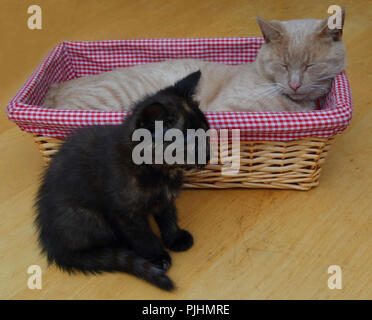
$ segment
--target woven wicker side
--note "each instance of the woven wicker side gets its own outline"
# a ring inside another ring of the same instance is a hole
[[[241,142],[240,159],[240,169],[238,174],[234,175],[222,175],[221,170],[222,164],[210,165],[201,170],[189,170],[185,172],[185,178],[184,187],[189,188],[267,188],[287,189],[308,190],[318,185],[321,169],[334,138],[319,138],[311,137],[295,141],[284,142],[270,141]],[[52,157],[57,151],[62,141],[57,139],[36,134],[32,134],[46,163],[49,163]]]

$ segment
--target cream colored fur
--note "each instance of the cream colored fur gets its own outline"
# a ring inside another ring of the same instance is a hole
[[[312,110],[316,99],[324,95],[329,91],[333,78],[345,68],[346,61],[345,50],[341,38],[341,31],[328,29],[326,20],[315,20],[311,19],[284,21],[268,21],[258,18],[258,22],[266,42],[260,50],[255,63],[232,66],[190,59],[172,60],[119,69],[97,75],[81,78],[53,85],[47,93],[44,106],[52,108],[67,109],[116,110],[128,110],[135,102],[172,84],[191,73],[200,69],[202,74],[195,96],[202,111],[297,111]],[[296,90],[292,88],[301,85]]]

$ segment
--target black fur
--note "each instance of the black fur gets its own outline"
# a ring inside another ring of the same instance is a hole
[[[133,274],[150,282],[163,289],[170,290],[174,288],[172,281],[167,277],[166,272],[171,264],[171,258],[149,226],[148,218],[151,213],[159,226],[165,247],[175,251],[189,250],[193,243],[192,235],[178,226],[174,199],[182,187],[182,165],[134,164],[132,160],[132,150],[138,142],[133,142],[131,138],[134,130],[138,128],[154,129],[154,120],[163,120],[168,128],[173,128],[182,121],[182,126],[178,128],[184,131],[188,128],[209,128],[206,119],[192,98],[192,93],[200,77],[200,72],[196,72],[175,84],[144,100],[136,105],[132,113],[121,126],[97,126],[81,129],[67,139],[55,156],[44,176],[36,201],[37,223],[41,247],[46,254],[49,262],[54,262],[60,267],[68,272],[81,271],[85,273],[93,273],[121,271]],[[189,108],[183,107],[185,102]]]

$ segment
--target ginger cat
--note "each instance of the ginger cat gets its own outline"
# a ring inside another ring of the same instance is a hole
[[[345,69],[346,61],[345,49],[342,40],[342,29],[329,29],[327,24],[328,18],[322,20],[310,19],[283,21],[268,21],[257,17],[258,24],[266,41],[260,50],[254,63],[231,66],[213,62],[189,59],[170,60],[157,63],[152,63],[126,68],[122,68],[92,76],[84,77],[52,85],[46,96],[44,106],[52,108],[67,109],[84,109],[114,111],[128,110],[138,101],[174,83],[192,72],[200,70],[202,75],[194,97],[199,104],[202,111],[299,111],[314,110],[316,100],[329,92],[334,77]],[[346,16],[343,9],[342,16],[342,27]]]

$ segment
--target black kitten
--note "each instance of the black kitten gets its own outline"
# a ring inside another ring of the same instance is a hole
[[[97,273],[104,271],[118,271],[131,273],[150,282],[163,289],[170,290],[174,288],[172,281],[165,274],[171,264],[171,258],[149,226],[149,214],[153,215],[159,227],[165,247],[175,251],[189,250],[193,243],[192,235],[178,226],[174,199],[182,187],[182,164],[146,164],[136,165],[132,159],[132,150],[139,142],[132,142],[132,133],[139,128],[145,128],[154,133],[154,121],[159,120],[164,122],[164,131],[170,128],[176,128],[181,130],[202,128],[207,131],[209,127],[205,117],[191,97],[200,77],[199,71],[190,75],[173,86],[165,89],[137,104],[132,113],[121,126],[98,126],[81,129],[67,139],[55,156],[45,174],[36,200],[37,216],[36,221],[39,232],[39,241],[50,262],[55,262],[59,267],[70,272],[77,271]]]

